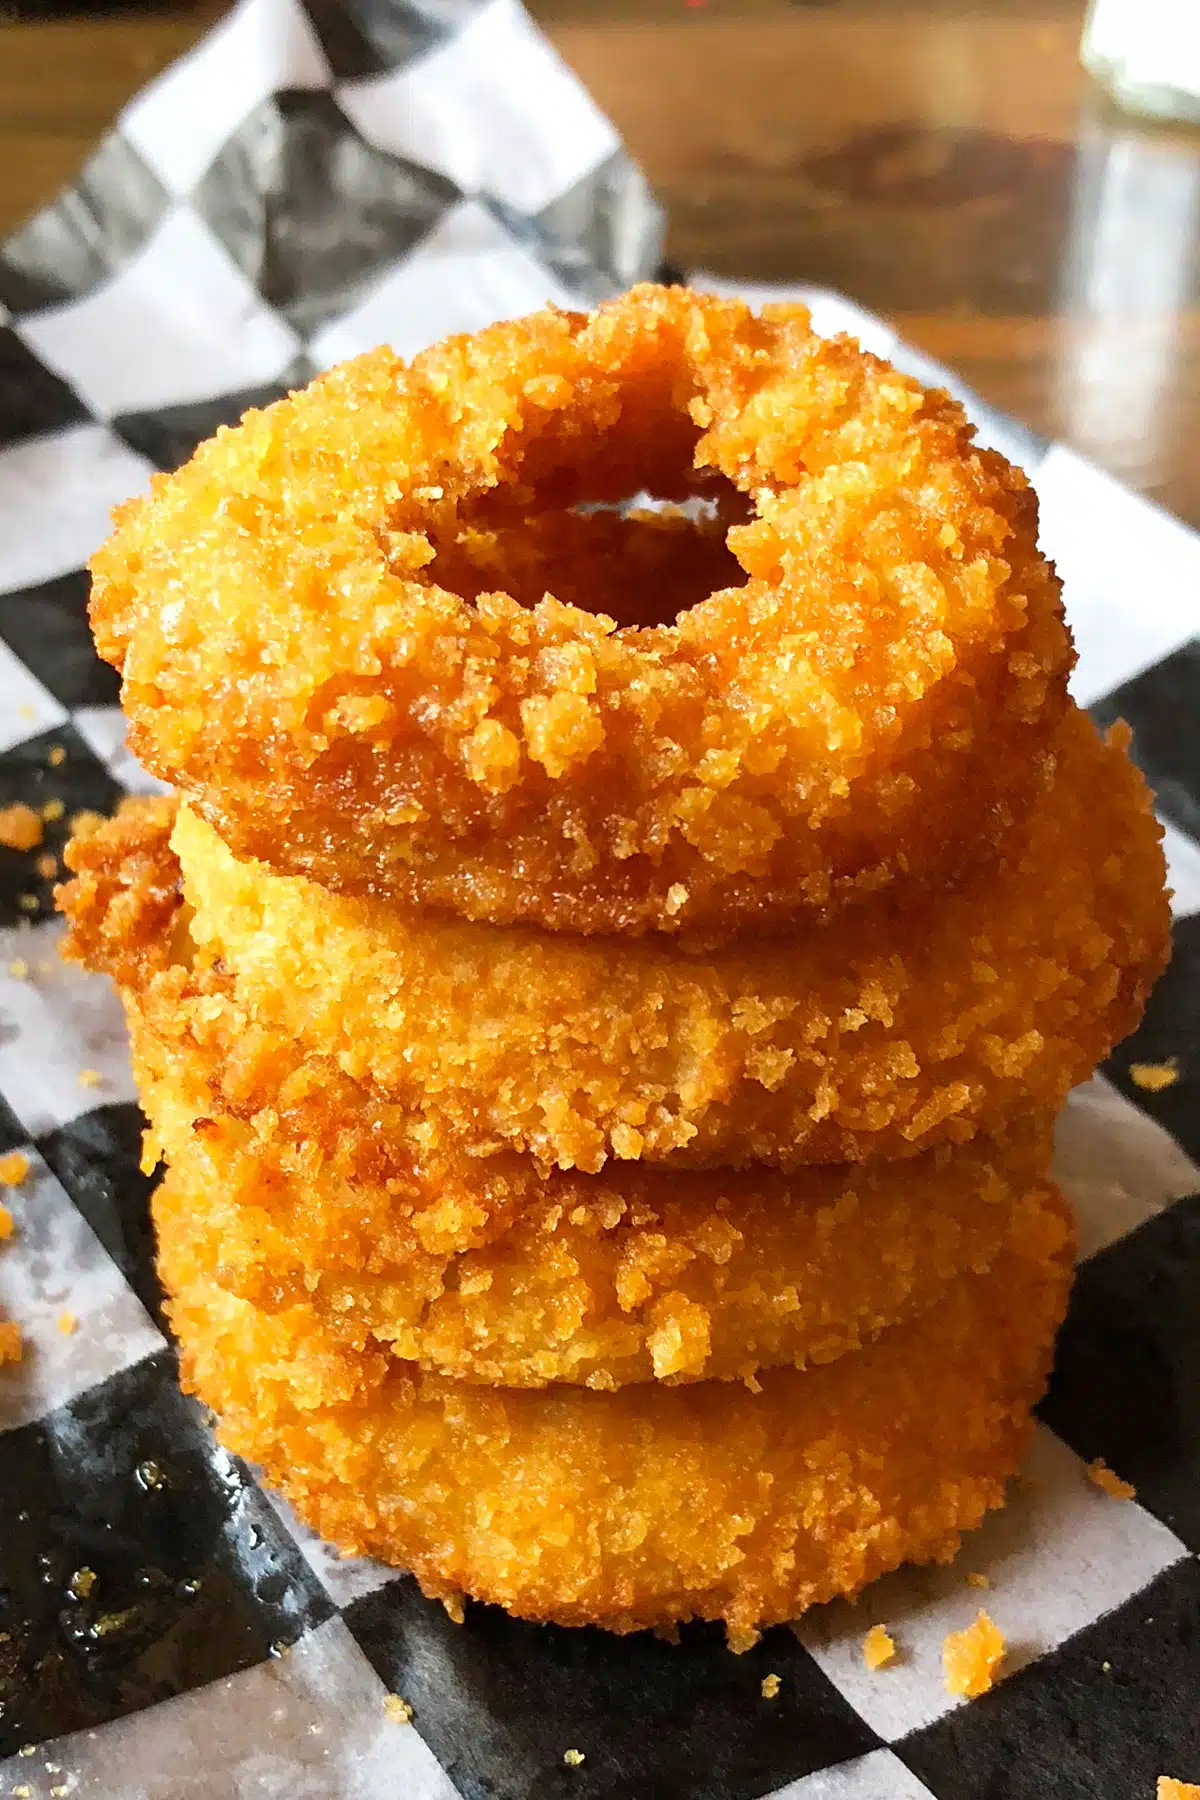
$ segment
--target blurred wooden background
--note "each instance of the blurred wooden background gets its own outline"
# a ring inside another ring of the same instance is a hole
[[[895,320],[908,338],[957,368],[990,400],[1091,455],[1112,471],[1200,525],[1200,135],[1121,120],[1088,83],[1077,61],[1084,0],[827,0],[531,0],[531,10],[624,134],[669,210],[671,260],[739,276],[829,283]],[[0,235],[66,182],[123,102],[221,15],[222,6],[207,0],[186,10],[0,24]]]

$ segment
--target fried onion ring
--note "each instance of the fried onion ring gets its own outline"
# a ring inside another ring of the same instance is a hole
[[[1030,1194],[1024,1227],[993,1271],[958,1282],[938,1307],[884,1333],[870,1348],[811,1371],[769,1371],[757,1395],[723,1382],[628,1387],[602,1394],[564,1385],[533,1392],[473,1387],[426,1375],[365,1341],[356,1349],[334,1338],[309,1305],[269,1314],[224,1292],[212,1276],[221,1248],[207,1213],[209,1197],[168,1174],[154,1198],[161,1264],[186,1384],[219,1414],[221,1438],[265,1471],[312,1527],[347,1552],[366,1552],[412,1570],[428,1594],[495,1601],[520,1617],[625,1631],[697,1617],[726,1620],[735,1647],[752,1642],[756,1629],[838,1594],[851,1595],[899,1563],[951,1559],[964,1532],[998,1504],[1024,1450],[1069,1286],[1071,1227],[1056,1190]]]
[[[407,366],[383,349],[359,358],[203,445],[188,465],[121,509],[114,537],[93,557],[92,621],[100,653],[121,670],[132,745],[149,769],[177,784],[236,851],[336,888],[502,923],[525,921],[576,934],[740,930],[957,867],[1001,838],[1046,778],[1046,743],[1064,709],[1072,652],[1053,571],[1037,549],[1037,502],[1023,474],[974,442],[961,407],[840,338],[817,338],[802,307],[765,308],[645,285],[587,315],[549,311],[436,345]],[[644,490],[667,499],[712,495],[736,522],[716,590],[681,593],[663,558],[594,556],[590,580],[558,579],[555,550],[583,540],[543,524],[582,505],[622,503]]]
[[[368,1334],[407,1360],[460,1380],[526,1387],[568,1381],[603,1389],[650,1379],[752,1378],[764,1366],[826,1362],[935,1303],[955,1277],[989,1268],[1006,1244],[1018,1200],[1043,1174],[1049,1160],[1048,1127],[1017,1130],[1004,1149],[983,1140],[902,1163],[807,1170],[791,1178],[767,1171],[696,1173],[617,1163],[597,1177],[551,1171],[510,1153],[482,1159],[426,1151],[419,1122],[324,1060],[248,1019],[225,972],[190,967],[174,857],[167,842],[171,810],[158,800],[133,800],[70,855],[91,872],[63,891],[75,955],[122,981],[139,1093],[151,1124],[149,1161],[160,1152],[191,1192],[201,1195],[219,1250],[214,1271],[223,1288],[269,1312],[310,1301],[333,1336]]]
[[[1071,710],[1058,731],[1054,785],[993,859],[957,885],[902,907],[887,895],[782,939],[748,940],[714,952],[687,954],[680,940],[573,940],[527,927],[499,928],[406,915],[389,904],[330,894],[313,883],[235,859],[210,826],[181,806],[174,833],[199,945],[233,971],[247,1009],[280,1037],[295,1036],[424,1117],[446,1147],[491,1151],[505,1144],[561,1166],[597,1171],[609,1156],[699,1166],[782,1165],[896,1156],[1002,1129],[1012,1116],[1052,1112],[1135,1023],[1170,942],[1160,835],[1145,786],[1119,739],[1103,743],[1085,714]]]

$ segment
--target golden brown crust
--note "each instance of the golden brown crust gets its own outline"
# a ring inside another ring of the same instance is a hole
[[[952,867],[1001,837],[1044,780],[1047,740],[1063,712],[1072,653],[1054,574],[1036,548],[1036,501],[1023,474],[973,442],[961,408],[841,339],[817,339],[802,308],[749,309],[676,289],[641,287],[587,316],[549,311],[433,347],[407,367],[384,350],[365,355],[204,445],[186,467],[122,509],[115,534],[93,559],[92,619],[100,652],[122,670],[133,747],[151,769],[179,785],[236,850],[342,890],[577,933],[740,929]],[[745,497],[755,513],[728,533],[739,576],[664,624],[680,594],[640,552],[614,568],[604,617],[605,584],[554,577],[571,544],[545,546],[545,599],[531,582],[524,528],[589,501],[621,501],[639,492]]]
[[[64,958],[109,975],[118,985],[139,988],[171,962],[183,904],[179,864],[169,845],[177,808],[177,799],[172,796],[126,798],[110,820],[91,813],[77,820],[62,859],[74,877],[55,889],[55,902],[68,920],[60,951]]]
[[[198,944],[232,970],[247,1011],[280,1037],[296,1037],[426,1119],[432,1141],[489,1151],[505,1144],[559,1165],[596,1171],[608,1157],[704,1166],[757,1162],[784,1166],[898,1156],[1004,1129],[1009,1118],[1055,1110],[1134,1023],[1167,954],[1170,925],[1159,831],[1145,786],[1120,743],[1103,744],[1085,714],[1071,710],[1057,735],[1055,784],[992,862],[947,890],[902,904],[886,895],[784,939],[746,940],[717,951],[688,953],[678,941],[570,940],[550,933],[414,917],[386,903],[352,899],[235,859],[212,830],[182,808],[175,829]]]
[[[269,1312],[308,1302],[334,1337],[360,1341],[364,1332],[405,1359],[458,1380],[517,1387],[566,1381],[603,1389],[652,1380],[746,1379],[768,1366],[828,1362],[930,1306],[963,1274],[988,1269],[1007,1243],[1024,1194],[1041,1180],[1049,1160],[1048,1128],[1025,1130],[1004,1150],[984,1140],[896,1164],[810,1169],[790,1177],[763,1170],[691,1173],[618,1163],[598,1176],[549,1172],[512,1153],[481,1159],[425,1153],[413,1122],[319,1060],[265,1041],[253,1080],[247,1050],[252,1029],[230,996],[228,979],[210,973],[193,979],[171,997],[126,995],[138,1085],[156,1146],[190,1191],[204,1193],[221,1286]]]
[[[694,1617],[725,1619],[737,1641],[835,1594],[850,1594],[903,1561],[949,1560],[960,1540],[1002,1496],[1030,1434],[1029,1408],[1041,1392],[1070,1277],[1070,1224],[1060,1198],[1047,1196],[1031,1206],[1024,1231],[992,1273],[960,1281],[939,1306],[887,1332],[868,1349],[810,1372],[771,1371],[755,1396],[732,1384],[628,1387],[607,1395],[562,1386],[536,1392],[473,1388],[422,1374],[365,1342],[356,1350],[334,1340],[308,1305],[269,1315],[223,1292],[211,1275],[219,1257],[203,1205],[170,1173],[156,1194],[155,1212],[172,1322],[182,1342],[184,1381],[218,1412],[224,1442],[263,1468],[310,1524],[347,1552],[367,1552],[413,1570],[428,1593],[496,1601],[519,1616],[626,1631]]]
[[[270,1313],[309,1300],[334,1335],[365,1330],[408,1360],[461,1380],[536,1386],[553,1379],[608,1389],[631,1381],[750,1377],[762,1366],[828,1361],[934,1303],[957,1275],[989,1267],[1007,1241],[1017,1200],[1040,1179],[1048,1159],[1045,1128],[1022,1129],[1004,1149],[984,1141],[896,1165],[808,1170],[791,1178],[763,1170],[696,1174],[618,1163],[598,1177],[549,1172],[510,1152],[482,1159],[438,1152],[424,1144],[421,1122],[290,1039],[262,1029],[237,1001],[229,974],[190,966],[181,930],[161,909],[129,903],[138,887],[121,873],[131,866],[151,894],[177,897],[167,807],[134,801],[86,841],[90,880],[64,890],[74,952],[122,970],[137,1080],[154,1144],[193,1192],[204,1193],[220,1285]],[[184,961],[163,963],[164,945]]]

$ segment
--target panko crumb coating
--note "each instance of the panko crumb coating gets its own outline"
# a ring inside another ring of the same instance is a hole
[[[955,887],[902,904],[889,894],[783,937],[688,953],[680,940],[574,940],[528,927],[500,928],[406,914],[388,903],[331,894],[314,883],[236,859],[210,826],[181,806],[174,833],[200,951],[231,969],[247,1010],[277,1035],[298,1038],[423,1116],[445,1145],[489,1151],[505,1144],[559,1166],[598,1171],[609,1157],[700,1166],[795,1165],[893,1157],[1003,1129],[1013,1116],[1053,1112],[1136,1022],[1168,952],[1170,923],[1160,829],[1120,733],[1102,741],[1086,715],[1072,708],[1054,740],[1055,780],[1021,827],[1014,829],[990,864],[969,871]]]
[[[424,1374],[375,1345],[352,1348],[334,1338],[308,1304],[269,1314],[225,1292],[212,1276],[221,1256],[206,1202],[169,1172],[153,1200],[169,1314],[181,1344],[183,1381],[216,1411],[227,1447],[259,1465],[311,1526],[347,1553],[368,1553],[413,1571],[427,1594],[494,1601],[519,1617],[627,1631],[696,1617],[726,1621],[734,1645],[748,1644],[756,1630],[836,1595],[850,1595],[903,1562],[947,1561],[988,1509],[999,1505],[1030,1435],[1030,1407],[1041,1393],[1070,1280],[1072,1231],[1061,1197],[1047,1192],[1039,1219],[988,1274],[961,1280],[937,1307],[884,1333],[870,1348],[810,1371],[768,1371],[756,1395],[735,1384],[634,1385],[606,1394],[563,1385],[537,1391],[474,1387]]]
[[[169,813],[160,800],[133,800],[69,853],[82,872],[62,894],[73,955],[105,973],[122,972],[138,1090],[150,1119],[147,1163],[162,1153],[192,1193],[202,1193],[220,1256],[213,1275],[225,1289],[270,1313],[309,1300],[333,1335],[376,1338],[406,1360],[460,1380],[526,1387],[564,1380],[603,1389],[642,1380],[748,1379],[764,1366],[826,1362],[934,1303],[961,1273],[988,1269],[1033,1208],[1049,1157],[1048,1122],[1016,1128],[1004,1148],[983,1140],[900,1163],[809,1170],[791,1177],[768,1171],[690,1172],[616,1163],[597,1177],[544,1170],[512,1152],[479,1159],[427,1150],[419,1121],[328,1062],[249,1019],[224,971],[190,967],[185,926],[133,901],[122,872],[132,867],[150,895],[178,895]]]
[[[726,932],[834,904],[900,879],[943,874],[1003,835],[1041,785],[1073,658],[1054,571],[1037,549],[1037,501],[1023,473],[975,442],[961,407],[841,338],[818,338],[802,306],[764,308],[645,284],[588,315],[550,310],[435,345],[407,365],[385,349],[359,357],[202,445],[187,465],[120,509],[115,533],[93,559],[92,622],[99,651],[121,671],[132,747],[149,769],[177,785],[238,853],[341,889],[498,922],[530,921],[567,933]],[[587,542],[542,521],[592,503],[620,503],[638,495],[714,498],[736,562],[714,558],[715,592],[662,574],[665,560],[634,546],[576,578]]]

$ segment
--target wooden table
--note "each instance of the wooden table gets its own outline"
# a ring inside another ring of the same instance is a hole
[[[1085,80],[1076,58],[1084,0],[847,0],[825,5],[782,0],[533,0],[533,12],[624,134],[669,209],[671,260],[738,276],[827,282],[891,317],[911,340],[957,368],[987,398],[1082,451],[1200,526],[1200,135],[1139,126],[1114,114]],[[211,2],[181,14],[0,26],[0,232],[12,226],[64,182],[124,99],[193,40],[221,9]]]

